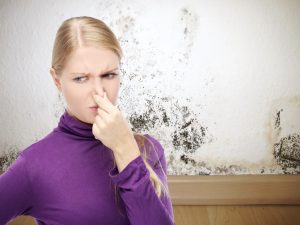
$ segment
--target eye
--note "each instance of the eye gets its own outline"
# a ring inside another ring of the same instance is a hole
[[[109,80],[114,78],[114,77],[118,75],[119,74],[113,73],[109,73],[101,76],[109,79]]]
[[[77,77],[72,80],[75,80],[76,82],[80,82],[85,81],[82,79],[87,77],[85,76],[80,76],[82,77]]]

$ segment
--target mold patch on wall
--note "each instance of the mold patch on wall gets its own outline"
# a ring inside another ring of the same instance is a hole
[[[285,98],[274,101],[274,117],[272,135],[273,149],[273,154],[275,159],[277,163],[281,168],[284,173],[300,173],[300,125],[298,120],[300,113],[300,96],[296,96],[291,98]]]
[[[295,161],[299,161],[298,162],[299,165],[300,157],[300,134],[292,134],[288,136],[281,139],[280,142],[280,148],[279,155],[280,155],[284,158]]]
[[[0,171],[6,171],[10,165],[14,162],[19,155],[20,153],[17,147],[17,146],[12,145],[14,146],[7,146],[3,149],[5,149],[4,154],[1,158],[0,156]]]
[[[183,27],[183,37],[184,49],[185,49],[182,55],[184,58],[184,60],[180,57],[177,61],[182,62],[183,61],[188,62],[190,58],[191,51],[194,44],[194,40],[196,37],[198,25],[198,16],[196,12],[189,7],[185,7],[181,8],[180,13],[179,12],[180,23]]]
[[[280,139],[279,143],[274,144],[274,154],[277,161],[282,167],[283,165],[283,169],[288,168],[296,168],[300,166],[300,132],[299,134],[295,133],[287,136]]]
[[[171,97],[163,97],[161,98],[153,96],[153,99],[146,99],[146,103],[145,110],[142,114],[134,113],[130,115],[129,120],[133,127],[133,132],[152,132],[157,133],[160,129],[167,131],[170,136],[173,145],[171,149],[181,151],[184,153],[195,153],[204,144],[212,141],[213,139],[212,135],[208,133],[208,128],[203,125],[199,120],[200,116],[196,113],[187,105],[182,104],[178,100]]]
[[[258,169],[257,165],[248,165],[246,164],[242,166],[241,165],[229,164],[223,164],[221,163],[217,164],[210,162],[200,161],[196,161],[192,158],[186,155],[182,154],[180,157],[180,160],[175,159],[173,155],[170,156],[168,160],[169,163],[174,166],[174,169],[171,174],[174,175],[227,175],[250,174],[255,174],[264,173],[264,169]]]

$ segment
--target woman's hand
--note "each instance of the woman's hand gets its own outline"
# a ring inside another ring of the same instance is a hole
[[[94,98],[99,107],[98,109],[98,113],[93,124],[92,131],[96,139],[100,140],[101,142],[109,148],[115,153],[119,155],[131,155],[128,153],[137,153],[138,147],[133,135],[133,133],[126,120],[124,119],[122,114],[117,107],[112,104],[108,98],[105,91],[104,93],[104,97],[97,95],[93,95]],[[124,152],[127,150],[133,152]]]

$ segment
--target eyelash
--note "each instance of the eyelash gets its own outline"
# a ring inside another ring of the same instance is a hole
[[[109,77],[106,75],[113,75],[113,77],[107,79],[109,79],[110,80],[114,78],[114,77],[118,75],[119,74],[113,73],[109,73],[101,76],[102,77]],[[79,80],[82,78],[88,77],[86,76],[79,76],[81,77],[77,77],[73,79],[74,81],[79,82],[83,82]]]

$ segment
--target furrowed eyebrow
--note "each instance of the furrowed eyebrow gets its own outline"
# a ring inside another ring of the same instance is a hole
[[[87,73],[77,72],[79,73],[74,72],[70,74],[79,75],[88,75],[91,73]],[[106,73],[100,74],[101,75],[112,72],[119,69],[119,67],[117,67],[113,69],[105,72]]]

